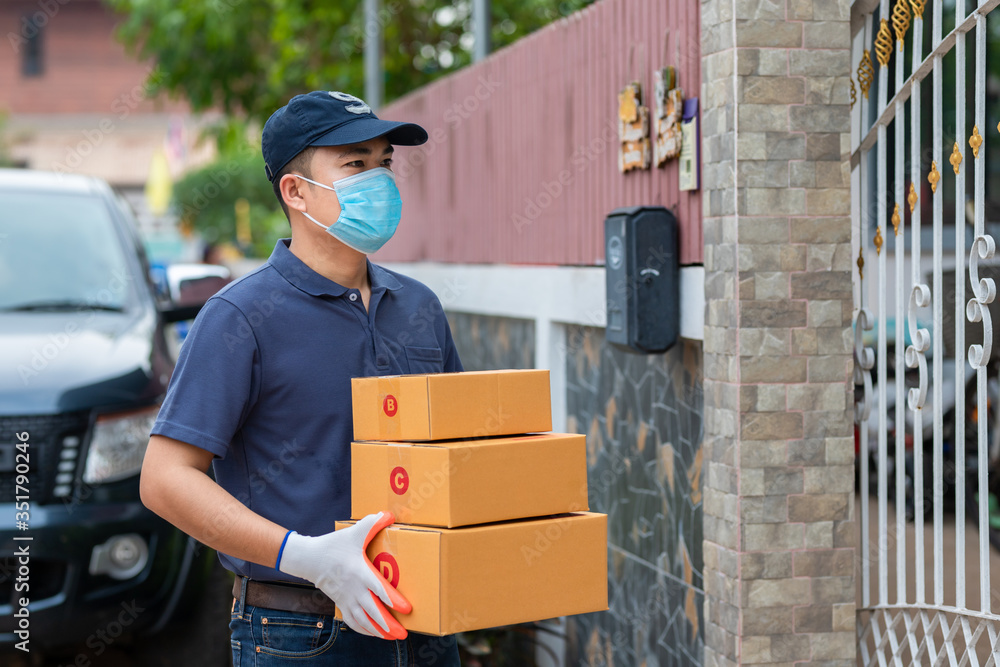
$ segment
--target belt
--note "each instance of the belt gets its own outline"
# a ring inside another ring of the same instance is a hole
[[[243,605],[248,605],[270,609],[327,615],[334,615],[336,605],[325,593],[314,587],[288,583],[266,582],[248,579],[236,574],[233,589],[234,598],[241,599],[244,579],[246,583],[246,593],[242,600]]]

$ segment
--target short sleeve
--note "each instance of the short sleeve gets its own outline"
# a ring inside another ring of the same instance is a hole
[[[255,401],[260,388],[260,355],[253,329],[240,309],[225,299],[217,296],[209,300],[196,319],[181,348],[177,363],[169,384],[167,394],[151,431],[151,435],[163,435],[205,449],[217,457],[224,458],[235,435],[240,429]]]

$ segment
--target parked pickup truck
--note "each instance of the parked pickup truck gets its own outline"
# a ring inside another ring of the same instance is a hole
[[[168,322],[192,318],[207,297],[226,281],[208,268],[203,281],[189,269],[183,282],[203,296],[182,304],[154,285],[130,207],[105,182],[87,177],[9,169],[0,171],[0,652],[43,654],[76,644],[84,661],[93,661],[112,645],[127,646],[136,637],[150,637],[171,626],[177,617],[193,617],[205,602],[198,599],[215,567],[216,555],[147,510],[139,500],[138,475],[150,432],[174,365],[163,331]],[[229,646],[222,623],[223,636],[205,639],[228,657]],[[203,623],[180,643],[197,643],[195,634],[211,630]],[[229,664],[207,659],[204,647],[196,664]]]

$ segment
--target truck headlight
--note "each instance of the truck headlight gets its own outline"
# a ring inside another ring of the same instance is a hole
[[[158,413],[159,405],[151,408],[125,413],[108,414],[99,416],[96,421],[87,457],[83,478],[85,484],[105,483],[120,480],[139,473],[150,435],[150,431]]]

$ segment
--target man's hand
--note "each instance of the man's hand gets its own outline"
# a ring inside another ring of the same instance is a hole
[[[369,543],[379,531],[394,522],[394,516],[389,511],[369,515],[353,526],[317,537],[302,536],[294,532],[289,532],[277,566],[280,571],[311,581],[337,604],[347,625],[356,632],[385,639],[404,639],[408,633],[389,612],[386,607],[408,614],[413,606],[381,576],[367,557],[365,551]]]

